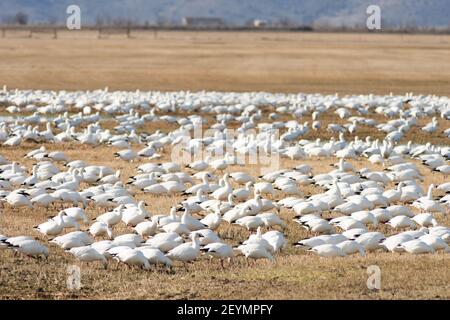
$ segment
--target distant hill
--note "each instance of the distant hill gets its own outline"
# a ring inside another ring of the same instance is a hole
[[[151,24],[162,23],[180,24],[182,18],[186,16],[203,17],[220,17],[229,25],[243,25],[255,19],[259,19],[271,22],[278,22],[282,21],[297,25],[309,25],[339,27],[351,27],[365,25],[367,6],[371,4],[380,5],[382,12],[382,22],[385,27],[395,28],[404,27],[431,28],[448,28],[450,24],[450,5],[448,0],[274,0],[127,0],[0,0],[0,21],[8,21],[20,11],[28,15],[29,23],[64,22],[66,16],[65,9],[70,4],[79,4],[82,10],[82,22],[86,24],[93,24],[101,20],[106,22],[119,19],[142,23],[147,22]]]

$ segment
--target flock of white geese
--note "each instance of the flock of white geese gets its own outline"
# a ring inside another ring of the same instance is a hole
[[[294,246],[323,257],[365,256],[368,252],[381,251],[416,254],[450,253],[450,227],[437,223],[450,212],[450,182],[445,182],[450,172],[449,122],[450,118],[450,98],[412,95],[394,96],[359,95],[341,97],[337,95],[197,92],[110,92],[106,89],[88,92],[19,91],[3,89],[0,93],[0,105],[4,111],[0,121],[0,226],[4,224],[4,211],[12,210],[14,215],[21,215],[20,207],[45,207],[52,217],[20,236],[0,235],[0,250],[10,250],[31,257],[49,257],[57,245],[81,262],[101,262],[105,267],[113,261],[147,269],[154,265],[172,266],[174,261],[191,262],[204,255],[219,259],[221,264],[239,254],[249,259],[274,259],[279,252],[288,246]],[[116,158],[132,163],[135,175],[125,177],[120,171],[107,166],[89,164],[80,151],[79,159],[69,159],[64,152],[64,143],[109,147]],[[296,167],[281,168],[262,175],[249,173],[239,157],[262,151],[271,157],[288,158]],[[174,194],[185,196],[166,213],[157,213],[135,196],[149,193],[158,198]],[[250,230],[250,237],[242,243],[232,245],[216,231],[223,224],[235,224]],[[210,153],[207,157],[186,163],[162,160],[176,146],[191,155],[203,150]],[[279,214],[284,209],[296,223],[294,227],[308,230],[309,237],[288,243],[286,232],[287,220]],[[440,145],[400,141],[415,126],[431,139],[435,134],[442,137]],[[317,174],[314,167],[301,162],[310,158],[336,158],[332,171]],[[9,159],[7,153],[24,144],[28,146],[25,158],[34,162],[30,168]],[[373,133],[382,132],[385,139],[358,138],[359,129],[368,127]],[[381,165],[384,169],[377,171],[355,166],[349,158]],[[331,133],[331,140],[308,140],[303,137],[312,131]],[[158,129],[148,132],[142,128],[153,122],[159,125],[166,123],[177,128],[168,132]],[[443,177],[440,184],[424,185],[424,176],[432,173]],[[320,118],[332,113],[342,121],[322,127]],[[208,128],[208,134],[199,137],[191,134],[201,126]],[[308,196],[304,190],[312,185],[322,191]],[[117,225],[129,226],[130,233],[118,234]],[[105,120],[115,121],[114,129],[105,129],[102,125]],[[432,119],[426,126],[418,126],[419,119]],[[232,124],[236,134],[230,138],[226,133]],[[96,214],[87,216],[86,208],[93,208]],[[61,151],[46,150],[53,144]],[[344,137],[349,134],[356,135],[350,141]],[[389,234],[380,233],[382,224]],[[311,123],[301,119],[311,116]],[[37,240],[37,232],[45,236]]]

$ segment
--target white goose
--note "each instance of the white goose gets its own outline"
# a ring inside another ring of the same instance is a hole
[[[223,176],[223,180],[225,184],[223,187],[218,189],[213,192],[211,196],[215,199],[218,200],[226,200],[228,197],[233,191],[233,189],[229,180],[230,175],[227,173]]]
[[[432,247],[425,242],[421,240],[417,239],[415,239],[405,242],[404,242],[398,245],[395,249],[396,252],[400,252],[405,251],[412,254],[417,254],[434,253],[435,251]]]
[[[83,209],[78,207],[72,207],[62,210],[61,212],[68,216],[69,216],[80,222],[81,221],[82,221],[86,224],[87,224],[89,220]]]
[[[229,245],[224,243],[218,242],[214,242],[216,243],[212,243],[208,244],[201,249],[201,251],[205,252],[205,254],[212,256],[219,259],[222,267],[224,269],[223,260],[228,258],[229,259],[234,256],[233,248]]]
[[[130,266],[136,266],[140,267],[145,270],[151,269],[150,268],[150,264],[148,260],[141,250],[134,249],[130,249],[128,250],[124,250],[118,253],[114,258]]]
[[[313,252],[322,257],[342,257],[346,256],[346,253],[341,248],[336,245],[332,244],[323,244],[321,245],[315,246],[312,248],[307,251],[309,251]]]
[[[144,205],[145,207],[145,203],[144,201],[140,201],[137,207],[130,207],[123,210],[122,215],[122,221],[127,225],[135,226],[140,223],[144,221],[147,216],[148,218],[148,212],[145,210]]]
[[[62,217],[60,216],[56,216],[53,221],[51,219],[35,227],[33,227],[41,233],[48,236],[54,236],[59,234],[62,233],[64,226],[64,222]]]
[[[198,240],[198,235],[195,233],[191,236],[192,242],[188,242],[180,245],[176,247],[169,251],[166,255],[169,259],[174,260],[180,261],[184,263],[186,268],[186,262],[194,260],[199,256],[200,250],[200,246]]]
[[[86,246],[82,247],[75,247],[70,249],[69,251],[73,256],[74,254],[75,258],[82,262],[93,262],[98,261],[102,264],[105,269],[107,268],[107,261],[104,255],[97,251],[96,249],[89,246]]]
[[[16,251],[31,257],[36,257],[43,256],[47,259],[49,255],[49,251],[47,247],[39,243],[38,241],[34,240],[23,240],[11,246],[12,249]]]
[[[118,207],[111,211],[109,211],[101,215],[96,218],[96,221],[102,222],[106,224],[110,227],[111,227],[119,223],[122,219],[122,213],[125,207],[125,205],[119,205]]]
[[[433,187],[434,189],[434,183],[429,186],[427,197],[418,199],[418,200],[413,203],[412,205],[427,212],[439,212],[443,214],[445,213],[445,209],[442,204],[437,201],[433,200],[432,193]]]
[[[239,251],[247,258],[245,259],[252,259],[256,260],[261,259],[267,259],[271,261],[274,261],[274,257],[270,253],[265,247],[259,244],[252,243],[252,244],[241,245],[236,249]]]
[[[204,225],[206,225],[209,229],[214,230],[218,228],[219,227],[222,220],[222,217],[219,205],[218,205],[214,213],[211,213],[206,216],[202,219],[199,221]]]
[[[363,246],[359,243],[353,240],[347,240],[335,245],[338,247],[347,255],[351,255],[357,253],[359,253],[363,258],[365,255],[365,251]]]
[[[157,234],[151,238],[146,241],[145,244],[158,249],[162,251],[163,252],[167,252],[178,246],[183,243],[183,242],[182,238],[178,234],[174,232],[169,232],[171,233],[161,233]]]
[[[113,238],[113,234],[112,231],[108,225],[108,224],[98,221],[91,225],[88,231],[90,232],[92,236],[97,237],[104,235],[106,235],[111,239]]]
[[[144,238],[145,237],[152,236],[156,234],[157,229],[157,225],[156,221],[152,220],[148,221],[141,222],[134,227],[135,231]]]
[[[150,264],[154,264],[157,265],[162,264],[169,267],[173,264],[171,260],[165,256],[163,252],[158,249],[145,246],[137,248],[137,250],[141,251]]]

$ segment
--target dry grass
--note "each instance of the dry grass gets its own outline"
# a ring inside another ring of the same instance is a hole
[[[255,32],[159,32],[156,39],[153,32],[136,33],[132,39],[116,36],[98,40],[95,33],[85,32],[67,32],[61,34],[59,39],[54,40],[42,35],[32,39],[13,37],[7,37],[0,42],[0,79],[10,87],[64,90],[91,90],[108,86],[113,90],[177,90],[262,91],[281,92],[362,93],[373,92],[382,94],[411,92],[449,95],[450,73],[450,37],[445,35],[341,34],[311,33]]]

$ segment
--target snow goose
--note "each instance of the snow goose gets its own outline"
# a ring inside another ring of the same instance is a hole
[[[133,181],[127,182],[127,185],[131,185],[138,188],[142,190],[149,186],[157,184],[156,175],[157,174],[153,172],[149,174],[145,174],[142,176],[129,178]]]
[[[286,247],[287,243],[287,241],[283,233],[280,232],[275,230],[273,230],[265,233],[261,236],[273,247],[273,252],[277,252],[281,250]]]
[[[161,184],[159,183],[155,184],[153,184],[149,186],[143,188],[144,193],[148,193],[156,195],[170,194],[167,188]]]
[[[125,234],[115,237],[114,242],[116,244],[120,243],[121,242],[131,242],[135,245],[133,246],[140,246],[143,241],[142,237],[140,235],[132,233],[128,233],[130,234]]]
[[[416,229],[417,227],[414,221],[412,220],[408,217],[403,215],[398,215],[400,216],[396,216],[389,220],[386,224],[390,226],[395,229],[400,229],[407,228]]]
[[[81,247],[89,245],[93,243],[94,241],[92,237],[88,234],[84,232],[80,231],[73,231],[75,232],[68,233],[64,235],[56,237],[51,240],[50,239],[50,243],[54,243],[61,247],[62,248],[67,250],[76,247]]]
[[[448,244],[441,238],[435,235],[431,234],[426,234],[422,236],[419,239],[427,244],[437,251],[439,250],[443,250],[444,252],[449,253],[450,252],[450,248]]]
[[[356,241],[362,245],[366,251],[374,251],[381,248],[380,242],[381,243],[385,238],[384,234],[380,232],[369,232],[362,234],[354,241]]]
[[[301,216],[314,213],[320,213],[322,212],[321,208],[311,202],[307,201],[303,201],[298,203],[293,206],[293,209],[295,213],[295,216]]]
[[[137,250],[141,251],[150,264],[153,264],[158,265],[162,264],[169,267],[173,264],[171,260],[165,256],[163,252],[158,249],[145,246],[143,247],[137,248]]]
[[[181,237],[177,233],[173,232],[168,232],[170,233],[161,233],[157,234],[145,242],[146,245],[150,245],[152,247],[157,248],[163,252],[167,252],[178,246],[183,243],[183,241]]]
[[[106,224],[110,227],[111,227],[119,223],[122,219],[122,213],[125,208],[125,205],[119,205],[118,207],[101,215],[96,218],[96,221],[102,222]]]
[[[157,225],[156,221],[150,220],[151,221],[146,221],[138,223],[134,228],[136,232],[144,238],[145,237],[152,236],[156,234],[157,229]]]
[[[365,251],[363,246],[359,243],[353,240],[347,240],[335,245],[338,247],[347,255],[351,255],[357,253],[359,253],[363,258],[365,255]]]
[[[271,253],[262,246],[262,245],[254,243],[250,243],[252,244],[241,245],[236,249],[243,254],[246,258],[247,259],[255,259],[253,260],[262,259],[267,259],[274,262],[274,258]]]
[[[233,191],[233,189],[229,180],[230,175],[227,173],[223,176],[223,180],[225,184],[223,187],[218,189],[213,192],[211,196],[215,199],[220,200],[226,200],[228,197]]]
[[[130,149],[123,149],[125,150],[121,150],[115,153],[114,152],[114,156],[121,159],[125,161],[133,162],[138,156],[138,154],[134,151]]]
[[[104,176],[100,178],[97,182],[101,184],[113,184],[119,181],[120,181],[121,170],[117,170],[114,174]]]
[[[404,185],[402,181],[401,183],[398,184],[397,189],[390,189],[383,192],[383,196],[386,198],[389,203],[393,203],[399,201],[401,197],[402,191],[403,190],[401,190]]]
[[[341,234],[333,234],[331,235],[321,235],[307,239],[305,239],[301,240],[296,243],[296,247],[298,247],[306,249],[310,249],[316,246],[324,244],[337,244],[343,241],[348,240],[346,237]]]
[[[432,227],[428,228],[429,234],[432,234],[438,236],[448,243],[450,244],[450,228],[442,226],[435,226],[437,227]]]
[[[227,153],[224,158],[213,160],[212,161],[210,157],[208,157],[204,160],[209,164],[209,166],[215,170],[221,171],[225,170],[228,166],[229,164],[227,160],[228,156],[228,153]]]
[[[419,254],[434,253],[435,251],[432,246],[429,245],[423,241],[418,239],[414,239],[409,241],[398,244],[394,251],[398,252],[402,252],[405,251],[412,254]]]
[[[189,168],[195,171],[197,171],[199,172],[207,169],[209,165],[208,163],[202,160],[197,160],[199,161],[195,161],[185,166],[187,168]]]
[[[351,217],[361,222],[366,225],[368,224],[372,224],[375,228],[378,224],[378,220],[373,213],[372,213],[368,211],[359,211],[351,214]]]
[[[425,227],[436,226],[438,224],[436,220],[431,213],[421,213],[416,215],[411,219],[415,222],[421,226]]]
[[[232,172],[234,173],[230,173],[230,177],[236,182],[239,184],[247,184],[245,183],[253,182],[254,184],[254,178],[248,174],[243,172]]]
[[[210,243],[218,242],[222,242],[221,238],[213,231],[209,229],[205,228],[206,229],[195,230],[197,231],[192,231],[190,234],[196,233],[199,237],[199,241],[200,245],[206,245]]]
[[[35,227],[34,228],[41,233],[48,236],[54,236],[60,234],[63,230],[64,226],[64,222],[62,217],[61,216],[57,216],[54,220],[49,220]]]
[[[180,261],[184,263],[186,268],[186,263],[196,259],[199,255],[200,251],[200,246],[198,240],[198,235],[195,233],[191,235],[192,242],[188,242],[180,245],[176,247],[169,251],[166,255],[169,259],[174,260]]]
[[[122,221],[127,225],[135,226],[140,223],[144,221],[147,216],[148,218],[148,213],[145,209],[144,207],[145,205],[144,201],[140,201],[137,207],[130,207],[123,210],[122,215]]]
[[[200,190],[201,192],[206,193],[211,192],[211,188],[209,182],[209,181],[212,177],[212,175],[208,172],[202,172],[202,183],[194,185],[186,190],[181,194],[185,195],[192,194],[197,194]]]
[[[154,218],[157,222],[158,227],[162,227],[167,224],[169,223],[176,222],[180,222],[181,218],[177,216],[177,209],[176,207],[172,207],[170,210],[169,215],[160,215],[154,216]]]
[[[356,172],[355,168],[353,166],[350,162],[345,161],[344,158],[341,158],[338,163],[337,163],[330,165],[338,169],[339,172],[348,172],[346,171]]]
[[[18,242],[15,244],[11,245],[11,248],[16,251],[26,255],[30,257],[36,257],[43,256],[48,259],[49,253],[48,248],[37,241],[35,240],[25,240]]]
[[[95,249],[100,253],[106,257],[108,259],[112,257],[108,252],[108,250],[114,247],[114,245],[113,241],[109,240],[101,240],[103,241],[94,242],[89,246]]]
[[[358,229],[362,229],[366,228],[365,224],[358,220],[352,217],[342,217],[345,218],[334,224],[334,225],[345,231],[349,231],[348,230],[357,228]],[[332,223],[332,221],[329,222]]]
[[[55,161],[60,162],[68,162],[68,159],[64,153],[60,151],[54,151],[47,154],[47,157]]]
[[[328,234],[333,233],[336,231],[335,230],[332,224],[331,224],[326,220],[319,218],[315,219],[312,219],[304,223],[302,223],[302,226],[306,229],[314,233],[323,233]]]
[[[61,212],[68,216],[69,216],[80,222],[81,221],[82,221],[86,224],[89,220],[85,213],[85,212],[82,208],[76,207],[71,207],[63,210]]]
[[[266,212],[267,213],[263,213],[256,215],[259,217],[263,220],[265,226],[268,227],[272,227],[277,225],[281,227],[283,229],[285,229],[287,225],[286,224],[278,215],[274,213]]]
[[[129,266],[136,266],[140,267],[145,270],[147,270],[150,268],[150,264],[148,260],[141,250],[134,249],[130,249],[128,250],[124,250],[115,255],[114,259],[124,263]]]
[[[191,216],[189,211],[188,207],[185,206],[184,208],[184,212],[181,218],[180,222],[186,226],[186,227],[192,231],[193,231],[205,228],[207,226],[195,218]]]
[[[255,193],[262,195],[271,195],[273,198],[275,195],[275,191],[273,187],[272,183],[266,182],[259,182],[255,184],[254,185],[254,189]]]
[[[251,230],[256,229],[259,227],[264,226],[264,221],[261,217],[255,216],[247,216],[240,218],[235,221],[234,224],[238,224],[248,229],[246,230]]]
[[[255,244],[264,247],[265,249],[266,250],[272,254],[276,253],[273,247],[266,239],[262,237],[261,227],[258,227],[257,230],[256,234],[252,234],[248,239],[243,242],[243,245]]]
[[[439,212],[444,214],[445,213],[445,209],[442,204],[432,198],[432,191],[434,187],[434,184],[431,184],[429,187],[428,193],[426,197],[416,200],[412,205],[417,208],[421,209],[427,212]]]
[[[403,233],[396,234],[386,238],[386,239],[381,242],[381,246],[385,248],[385,249],[389,251],[394,252],[395,248],[400,244],[414,239],[411,235],[403,232]]]
[[[180,165],[174,162],[167,162],[160,164],[160,166],[165,173],[176,172],[180,172]]]
[[[236,221],[236,220],[245,216],[250,213],[250,211],[247,206],[243,206],[241,207],[237,207],[233,208],[228,211],[223,215],[222,219],[228,222],[228,223],[232,223]]]
[[[31,199],[30,202],[34,205],[38,207],[48,207],[56,201],[56,199],[52,196],[48,194],[41,194]]]
[[[408,208],[404,206],[400,205],[394,205],[386,208],[386,209],[393,217],[402,215],[405,216],[412,218],[414,215],[414,213]]]
[[[63,227],[64,229],[68,229],[73,228],[78,231],[80,230],[80,226],[77,220],[72,217],[66,215],[62,212],[61,212],[56,216],[60,216],[62,218],[63,222]],[[52,220],[55,220],[56,218],[57,217],[53,217]]]
[[[227,258],[230,259],[234,254],[233,249],[230,245],[220,242],[214,242],[216,243],[212,243],[208,244],[202,248],[200,250],[204,252],[208,255],[212,256],[219,259],[222,267],[224,269],[223,260]]]
[[[367,207],[352,201],[347,201],[333,208],[334,213],[335,212],[339,212],[346,215],[350,215],[352,213],[365,210],[365,209],[369,209]]]
[[[75,258],[82,262],[93,262],[98,261],[102,264],[105,269],[107,268],[107,261],[104,255],[97,251],[96,249],[89,246],[84,246],[86,247],[81,247],[71,248],[69,251]]]
[[[313,252],[322,257],[342,257],[346,256],[345,252],[339,247],[337,245],[331,244],[323,244],[321,245],[315,246],[312,248],[307,251],[309,251]]]
[[[96,221],[98,222],[93,223],[88,230],[91,234],[92,236],[97,237],[104,235],[107,235],[111,240],[113,237],[112,231],[110,228],[107,223]]]
[[[5,200],[12,206],[16,208],[24,207],[26,206],[30,208],[32,208],[32,204],[30,200],[27,198],[25,194],[21,193],[15,193],[13,192],[6,196]]]
[[[204,225],[206,225],[209,229],[214,230],[218,228],[221,222],[222,218],[222,217],[219,205],[218,205],[214,213],[209,214],[199,221]]]

